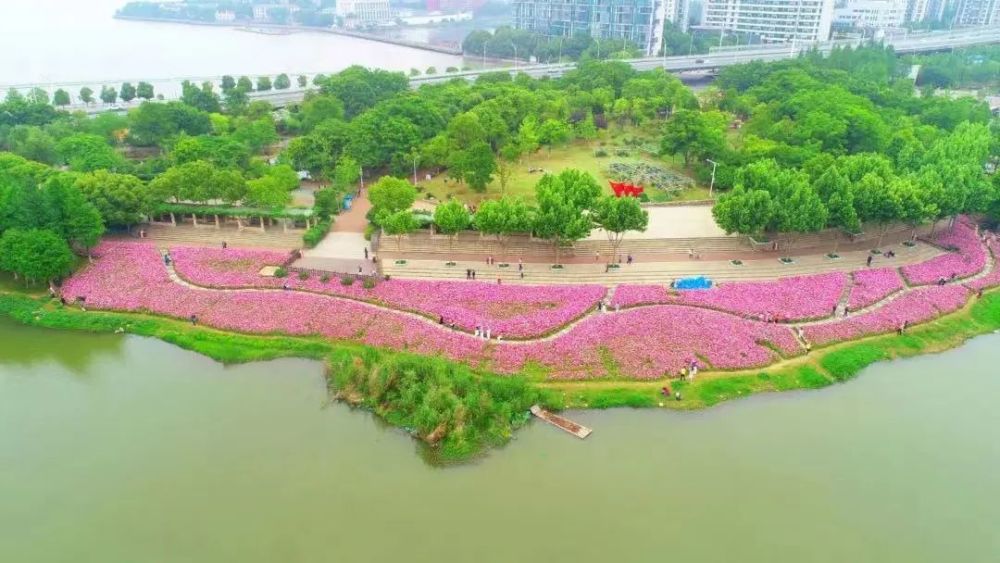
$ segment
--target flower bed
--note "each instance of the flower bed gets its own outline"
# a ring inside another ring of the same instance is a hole
[[[599,315],[589,318],[567,333],[550,341],[527,343],[513,343],[494,348],[494,368],[504,372],[515,372],[531,361],[548,367],[552,376],[560,378],[581,378],[609,376],[609,359],[621,374],[639,378],[655,378],[677,373],[694,358],[700,358],[716,369],[741,369],[765,366],[778,358],[768,344],[787,356],[801,354],[802,350],[789,328],[778,325],[746,320],[710,310],[666,305],[625,311],[620,313]]]
[[[281,263],[286,255],[275,251],[193,248],[179,247],[171,250],[176,272],[184,279],[196,285],[218,288],[281,287],[286,284],[292,289],[322,293],[356,299],[422,314],[437,320],[441,317],[467,331],[472,331],[478,326],[491,328],[492,334],[509,338],[524,338],[538,336],[551,332],[581,316],[596,305],[606,292],[602,286],[592,285],[536,286],[502,285],[486,282],[399,280],[378,283],[374,288],[366,289],[359,282],[348,286],[340,284],[340,276],[332,276],[326,283],[316,275],[304,280],[293,277],[282,279],[260,276],[260,268]]]
[[[906,266],[901,269],[902,274],[910,285],[926,285],[935,283],[942,278],[949,279],[953,276],[960,279],[972,276],[982,271],[986,264],[986,252],[975,231],[974,227],[965,217],[958,219],[953,227],[942,232],[935,238],[935,242],[941,246],[958,248],[956,252],[951,252],[914,265]]]
[[[709,290],[680,292],[674,302],[705,307],[742,315],[749,315],[761,319],[769,318],[785,321],[814,319],[829,316],[842,295],[847,279],[844,273],[831,273],[806,276],[790,277],[771,281],[725,283]]]
[[[878,269],[859,270],[852,273],[854,284],[849,297],[848,306],[851,311],[867,307],[904,288],[904,284],[895,268],[876,268]]]
[[[872,311],[857,316],[804,327],[804,332],[807,339],[813,343],[819,345],[855,339],[863,337],[895,331],[905,322],[911,325],[931,320],[941,315],[955,311],[964,305],[968,296],[968,290],[960,284],[919,288],[911,291]]]
[[[996,287],[1000,287],[1000,265],[997,264],[998,250],[1000,250],[1000,243],[992,239],[987,244],[993,256],[994,264],[992,271],[986,275],[970,282],[965,285],[973,291],[989,289]]]
[[[846,275],[841,273],[831,273],[808,276],[790,277],[772,281],[723,283],[709,290],[671,291],[661,285],[623,285],[616,288],[613,303],[624,307],[648,304],[682,304],[708,308],[740,315],[747,315],[760,319],[778,319],[786,321],[814,319],[829,316],[840,297],[846,284]]]
[[[647,304],[658,304],[667,303],[670,299],[666,286],[660,285],[619,285],[616,289],[612,300],[612,304],[622,307],[626,307]]]
[[[146,243],[104,242],[96,249],[97,261],[68,280],[63,287],[63,295],[70,300],[85,296],[87,308],[134,312],[144,312],[184,319],[196,314],[199,323],[225,330],[259,334],[280,333],[295,335],[317,335],[427,354],[442,354],[457,360],[474,360],[482,358],[486,343],[470,336],[437,327],[417,318],[369,305],[298,292],[262,291],[232,292],[193,289],[173,283],[156,249]]]

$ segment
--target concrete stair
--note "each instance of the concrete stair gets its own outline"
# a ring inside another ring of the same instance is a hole
[[[744,261],[743,266],[734,266],[728,261],[687,259],[659,262],[637,262],[631,265],[622,264],[617,271],[606,272],[604,263],[566,264],[562,270],[552,270],[548,264],[524,263],[525,278],[521,280],[516,260],[507,268],[501,268],[497,265],[489,266],[482,261],[456,261],[455,266],[447,266],[444,260],[407,260],[406,265],[396,264],[394,259],[386,258],[381,259],[382,272],[394,277],[418,279],[443,279],[456,280],[465,279],[465,271],[469,268],[476,269],[478,281],[495,282],[498,277],[505,283],[520,284],[592,284],[614,285],[623,283],[638,284],[655,284],[668,283],[679,277],[695,275],[705,275],[718,282],[741,280],[768,279],[838,271],[847,272],[865,268],[868,251],[843,252],[840,259],[832,260],[821,254],[798,257],[793,264],[782,264],[773,253],[768,258]],[[914,247],[893,246],[897,256],[892,259],[876,256],[871,267],[897,267],[924,261],[940,254],[941,250],[921,243]]]
[[[272,248],[286,250],[291,250],[302,246],[302,230],[290,230],[286,233],[279,227],[272,227],[262,233],[259,228],[246,228],[241,231],[234,227],[224,226],[218,229],[213,226],[202,226],[194,227],[189,225],[173,227],[168,225],[149,225],[144,227],[147,240],[162,248],[181,245],[192,246],[220,246],[223,240],[232,247]],[[137,235],[138,230],[133,228],[133,234]]]

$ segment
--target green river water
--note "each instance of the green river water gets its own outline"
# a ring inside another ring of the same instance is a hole
[[[45,331],[0,322],[0,562],[108,562],[601,561],[987,562],[1000,560],[1000,335],[989,335],[947,354],[876,365],[850,383],[818,391],[761,396],[694,413],[623,410],[569,413],[596,431],[584,442],[535,422],[507,447],[471,464],[442,468],[426,463],[411,438],[362,412],[328,402],[319,363],[289,360],[230,367],[152,339]]]

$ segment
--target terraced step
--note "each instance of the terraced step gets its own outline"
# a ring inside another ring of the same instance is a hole
[[[255,228],[248,228],[241,231],[227,227],[217,229],[211,226],[202,227],[182,226],[175,227],[159,225],[152,225],[144,228],[146,232],[146,239],[160,247],[179,245],[206,246],[219,246],[223,240],[232,247],[259,247],[291,250],[302,246],[302,231],[293,231],[283,232],[279,227],[263,232]]]
[[[397,265],[394,260],[382,257],[382,272],[395,277],[422,279],[464,279],[466,269],[475,269],[479,281],[494,281],[499,277],[504,283],[557,284],[591,283],[609,285],[624,283],[642,284],[668,283],[679,277],[694,275],[705,275],[717,281],[768,279],[838,271],[848,272],[865,267],[866,251],[845,253],[840,260],[831,260],[822,255],[805,256],[788,265],[782,264],[776,258],[746,261],[743,266],[735,266],[726,261],[698,260],[682,260],[667,262],[639,262],[606,272],[602,263],[568,264],[561,270],[552,270],[548,264],[524,263],[525,278],[521,278],[515,261],[508,269],[485,265],[482,261],[457,261],[455,266],[446,266],[443,260],[408,260],[405,265]],[[913,248],[900,248],[895,259],[876,257],[871,267],[892,266],[896,267],[923,261],[938,255],[942,252],[929,245],[921,244]]]

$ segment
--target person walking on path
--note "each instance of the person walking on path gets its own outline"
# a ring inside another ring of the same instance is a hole
[[[227,249],[227,242],[223,240],[221,244],[222,249]]]
[[[867,263],[867,267],[871,267],[873,259],[874,258],[870,255],[868,255],[866,263]]]
[[[472,270],[468,268],[466,270],[466,278],[467,280],[471,279],[472,276],[471,275]]]
[[[595,262],[599,262],[600,260],[600,251],[595,251]]]
[[[366,261],[369,257],[369,252],[367,247],[365,247],[364,250],[364,257]]]
[[[475,280],[476,278],[476,272],[473,268],[471,271],[471,273],[472,279]]]

